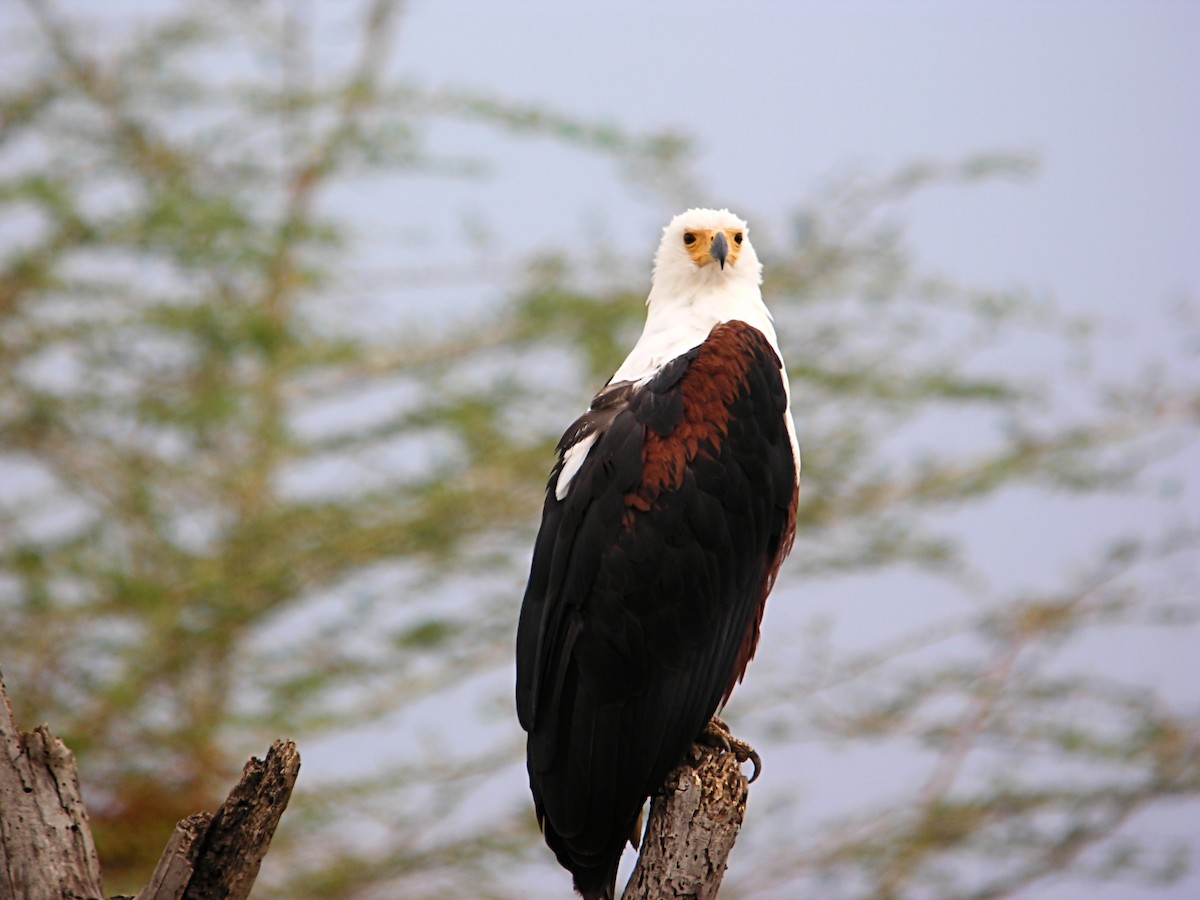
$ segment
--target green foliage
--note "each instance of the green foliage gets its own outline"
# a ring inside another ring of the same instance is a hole
[[[375,725],[413,729],[411,758],[301,787],[272,855],[266,895],[304,897],[507,893],[496,872],[519,873],[542,851],[527,808],[472,804],[520,755],[506,699],[461,728],[504,731],[451,750],[423,731],[422,709],[507,668],[523,567],[554,441],[581,401],[611,373],[640,328],[646,280],[588,286],[588,260],[566,251],[526,261],[527,278],[486,314],[445,327],[418,317],[385,334],[335,313],[353,277],[339,256],[361,237],[333,198],[338,185],[380,174],[478,175],[480,160],[431,155],[422,141],[431,123],[448,119],[578,146],[608,158],[641,189],[672,197],[687,191],[686,140],[670,132],[646,135],[491,96],[385,80],[395,4],[379,0],[361,10],[358,56],[318,81],[298,76],[301,32],[253,5],[217,4],[141,26],[102,58],[41,2],[28,3],[41,56],[0,92],[0,209],[31,224],[0,253],[0,468],[15,475],[0,501],[0,663],[22,719],[50,722],[79,755],[110,890],[139,886],[175,819],[219,800],[243,756],[288,731],[307,745]],[[892,568],[936,573],[962,588],[980,613],[847,660],[817,642],[804,655],[810,678],[790,659],[750,710],[783,745],[822,733],[848,742],[910,738],[933,759],[917,794],[833,828],[812,846],[777,847],[750,832],[738,852],[765,858],[729,890],[780,891],[812,877],[838,884],[846,896],[1000,896],[1071,867],[1088,847],[1109,855],[1084,876],[1178,875],[1180,861],[1112,838],[1137,809],[1198,793],[1196,725],[1148,690],[1053,672],[1046,661],[1077,638],[1114,623],[1191,621],[1187,602],[1171,608],[1136,576],[1195,550],[1186,528],[1168,548],[1124,545],[1073,588],[1015,600],[986,592],[939,512],[978,507],[1014,486],[1085,496],[1134,483],[1147,466],[1195,439],[1196,389],[1159,381],[1119,391],[1088,383],[1095,407],[1085,417],[1058,417],[1052,385],[974,364],[984,352],[1031,335],[1071,350],[1087,340],[1086,329],[1018,292],[975,291],[917,272],[896,213],[916,190],[1031,173],[1028,158],[985,156],[954,166],[916,165],[889,178],[840,183],[798,210],[789,236],[755,235],[789,365],[806,458],[793,574],[811,579]],[[948,413],[979,427],[971,446],[892,448],[927,417]],[[1026,782],[1010,773],[1011,759],[1034,751],[1062,765],[1105,771],[1088,784]],[[216,83],[200,60],[213,53],[250,58],[242,81]],[[372,391],[397,398],[372,419],[338,422]],[[955,864],[977,858],[1003,863],[972,883],[956,880]],[[921,652],[965,637],[977,653],[930,661]],[[785,820],[796,806],[788,796],[767,818]],[[530,378],[545,359],[554,375]]]

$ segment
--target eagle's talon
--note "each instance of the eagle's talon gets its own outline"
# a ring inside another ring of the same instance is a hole
[[[760,775],[762,768],[762,760],[758,753],[748,744],[738,741],[738,745],[735,750],[739,762],[751,762],[753,766],[753,770],[747,781],[748,784],[752,784]]]
[[[724,722],[717,717],[713,717],[697,739],[697,743],[733,754],[739,763],[751,762],[754,769],[747,782],[752,784],[762,772],[762,759],[750,744],[733,736]]]
[[[726,753],[733,752],[731,741],[732,736],[724,722],[718,718],[714,716],[699,735],[695,743],[722,751]]]

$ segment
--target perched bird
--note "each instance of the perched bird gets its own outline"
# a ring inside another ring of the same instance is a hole
[[[548,843],[584,898],[613,899],[618,864],[627,840],[637,843],[642,806],[684,756],[740,680],[756,648],[764,604],[794,534],[800,458],[789,403],[789,386],[771,317],[759,290],[762,267],[750,242],[746,223],[726,210],[690,209],[667,224],[655,261],[644,331],[627,359],[563,436],[550,478],[518,627],[516,701],[520,724],[527,733],[527,767],[537,817]]]

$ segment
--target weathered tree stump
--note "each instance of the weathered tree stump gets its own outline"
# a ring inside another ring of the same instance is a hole
[[[137,900],[244,900],[248,897],[281,816],[287,805],[299,771],[300,758],[293,741],[275,741],[263,761],[252,757],[245,765],[242,778],[215,814],[202,813],[191,816],[180,822],[163,852],[149,883],[137,896]]]
[[[638,860],[621,900],[692,900],[707,900],[716,896],[725,872],[727,859],[742,825],[748,797],[748,780],[741,770],[741,754],[722,748],[698,742],[691,750],[689,759],[673,770],[659,794],[654,797]],[[724,725],[714,720],[714,725],[730,737]]]
[[[3,745],[3,755],[0,759],[0,898],[21,898],[25,900],[91,900],[102,897],[100,867],[80,791],[74,757],[70,750],[42,725],[30,733],[21,733],[16,727],[12,711],[0,677],[0,741]]]
[[[5,753],[0,759],[0,900],[99,900],[103,897],[100,868],[80,790],[73,753],[43,725],[30,734],[18,731],[0,676],[0,739]],[[275,741],[264,760],[249,759],[241,780],[215,814],[200,813],[181,820],[166,846],[148,885],[137,895],[137,900],[246,900],[295,783],[301,760],[292,741]]]

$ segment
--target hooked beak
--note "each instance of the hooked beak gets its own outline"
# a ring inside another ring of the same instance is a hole
[[[722,270],[723,270],[728,253],[728,243],[723,232],[718,231],[714,237],[709,251],[711,258],[718,262]]]

